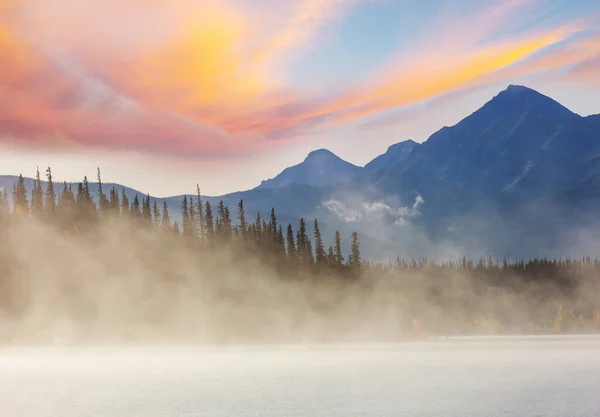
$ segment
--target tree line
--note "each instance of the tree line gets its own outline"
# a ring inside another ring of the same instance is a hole
[[[317,217],[310,222],[301,217],[296,227],[279,223],[274,207],[264,218],[258,213],[250,219],[242,199],[233,210],[220,201],[215,207],[203,199],[198,185],[194,196],[183,195],[180,208],[180,222],[173,221],[166,202],[160,205],[148,195],[135,195],[131,201],[122,188],[120,194],[115,187],[105,190],[99,168],[97,172],[97,194],[92,196],[87,176],[75,186],[66,183],[56,184],[50,166],[45,171],[45,188],[38,168],[29,194],[22,174],[15,181],[10,198],[8,190],[0,191],[0,233],[11,225],[34,220],[42,222],[68,235],[89,236],[114,219],[126,222],[132,229],[163,242],[174,242],[192,252],[207,254],[225,247],[246,259],[253,259],[277,272],[282,277],[331,280],[369,290],[384,282],[397,292],[397,300],[411,312],[413,327],[420,332],[436,334],[444,331],[449,321],[460,324],[463,332],[473,332],[484,324],[495,329],[519,329],[529,332],[599,331],[600,324],[600,260],[589,257],[581,259],[566,259],[495,260],[490,257],[474,261],[464,258],[442,262],[426,259],[403,260],[399,257],[387,262],[362,260],[358,233],[352,232],[350,253],[343,254],[341,233],[336,230],[331,245],[326,248]],[[9,249],[0,247],[0,282],[11,261],[1,253]],[[494,294],[510,295],[511,306],[488,302],[496,299]],[[431,306],[445,313],[431,314]]]

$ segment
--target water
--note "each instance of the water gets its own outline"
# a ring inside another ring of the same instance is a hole
[[[445,416],[596,417],[600,412],[600,337],[532,337],[528,338],[461,338],[440,341],[368,346],[252,348],[233,348],[221,350],[161,349],[129,350],[104,349],[67,351],[0,350],[0,415],[8,417],[95,417],[264,416],[268,417],[297,416]]]

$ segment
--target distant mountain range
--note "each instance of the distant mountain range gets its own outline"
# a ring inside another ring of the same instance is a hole
[[[365,256],[376,258],[393,258],[397,254],[403,256],[457,257],[463,254],[474,256],[535,256],[576,255],[593,249],[600,203],[600,115],[583,117],[572,112],[552,99],[526,87],[511,85],[475,112],[454,126],[442,128],[421,144],[408,140],[390,146],[387,151],[362,167],[348,163],[326,149],[312,151],[301,164],[290,167],[251,190],[207,199],[215,204],[220,200],[232,206],[243,198],[249,213],[261,212],[262,216],[275,206],[281,221],[296,223],[300,217],[319,217],[325,236],[332,236],[335,229],[348,236],[353,229],[359,231]],[[182,196],[166,198],[172,212],[177,213]],[[11,187],[15,177],[0,176],[0,187]],[[126,192],[131,198],[137,191],[126,188]]]

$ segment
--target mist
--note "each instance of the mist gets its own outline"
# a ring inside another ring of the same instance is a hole
[[[404,265],[363,263],[359,270],[341,273],[335,269],[284,265],[279,258],[241,249],[239,239],[213,244],[191,242],[177,233],[165,233],[141,227],[128,217],[105,213],[98,222],[67,229],[35,218],[15,215],[3,219],[0,229],[0,343],[16,345],[80,345],[147,344],[208,345],[258,344],[369,343],[466,334],[590,333],[600,329],[598,263],[574,262],[564,267],[560,273],[543,274],[502,271],[490,264],[488,270],[472,265],[435,264],[425,260]]]

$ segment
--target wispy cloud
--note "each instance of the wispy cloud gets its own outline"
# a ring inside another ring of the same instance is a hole
[[[224,155],[250,152],[274,140],[296,140],[317,134],[326,135],[328,127],[364,118],[391,109],[403,108],[450,93],[518,76],[572,66],[565,77],[578,82],[597,84],[599,43],[590,30],[590,19],[537,24],[536,15],[548,2],[541,0],[509,0],[501,2],[466,2],[467,8],[453,7],[438,10],[424,26],[427,33],[398,44],[398,51],[391,61],[367,79],[362,79],[340,91],[303,91],[289,87],[289,68],[308,48],[320,48],[322,34],[353,11],[353,7],[368,0],[177,0],[167,3],[154,0],[109,0],[93,3],[76,0],[3,0],[0,6],[0,139],[51,147],[72,144],[119,149],[133,149],[181,155]],[[385,1],[371,2],[380,7],[388,7]]]
[[[416,217],[421,213],[417,210],[425,202],[421,195],[417,195],[414,202],[411,206],[404,206],[395,208],[383,201],[375,201],[371,202],[367,201],[352,204],[337,200],[329,200],[322,203],[325,208],[326,208],[340,219],[347,222],[368,221],[375,221],[380,222],[388,219],[394,224],[400,226],[405,225],[407,221],[406,219]]]

